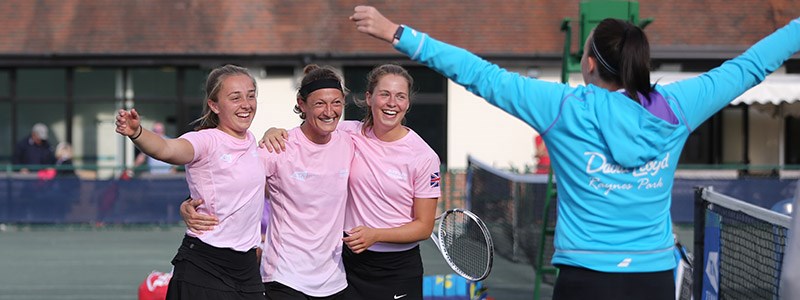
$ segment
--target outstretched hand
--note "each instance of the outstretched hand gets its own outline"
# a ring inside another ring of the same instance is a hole
[[[140,118],[136,110],[132,109],[128,111],[120,109],[116,118],[116,127],[115,131],[120,134],[128,137],[132,136],[137,133],[140,129]]]
[[[354,14],[348,18],[354,22],[358,31],[372,36],[390,43],[392,43],[394,38],[394,34],[399,25],[392,22],[381,14],[375,7],[369,6],[356,6],[354,9]]]

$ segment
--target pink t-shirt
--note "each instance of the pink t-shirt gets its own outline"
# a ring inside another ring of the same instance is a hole
[[[420,136],[410,129],[406,136],[394,142],[385,142],[378,139],[371,130],[367,130],[366,135],[361,133],[362,121],[346,121],[339,124],[338,129],[351,133],[356,149],[350,173],[349,192],[345,222],[345,231],[362,225],[374,228],[396,228],[413,221],[413,204],[415,198],[439,198],[441,194],[440,189],[440,161],[438,156]],[[401,244],[387,243],[375,243],[368,250],[381,252],[402,251],[415,247],[418,243]]]
[[[194,159],[186,165],[186,179],[193,199],[202,199],[206,202],[197,208],[198,213],[214,215],[221,221],[217,227],[198,236],[187,229],[186,234],[197,238],[210,245],[220,248],[229,248],[244,252],[258,246],[260,242],[260,222],[264,205],[265,173],[263,166],[263,159],[258,154],[256,140],[249,131],[246,140],[238,139],[217,129],[205,129],[199,131],[189,132],[181,136],[192,144],[194,151]]]
[[[265,247],[262,261],[264,274],[264,282],[276,281],[311,296],[320,297],[332,295],[348,287],[341,258],[345,208],[347,199],[347,185],[350,166],[354,150],[353,141],[347,133],[335,131],[327,144],[321,145],[311,142],[298,127],[290,130],[285,152],[274,154],[262,149],[260,153],[266,157],[267,183],[272,214],[267,227]]]

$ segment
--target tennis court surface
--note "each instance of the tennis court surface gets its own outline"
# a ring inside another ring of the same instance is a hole
[[[97,227],[88,225],[5,225],[0,234],[0,300],[62,299],[89,300],[137,300],[137,287],[152,270],[167,272],[171,269],[170,261],[177,249],[185,228],[179,225],[163,226],[142,225]],[[483,282],[489,289],[488,295],[498,300],[532,299],[534,272],[530,265],[513,263],[495,255],[494,267],[490,276]],[[434,245],[428,240],[421,247],[426,275],[453,273]],[[545,285],[541,299],[550,299],[552,288]]]

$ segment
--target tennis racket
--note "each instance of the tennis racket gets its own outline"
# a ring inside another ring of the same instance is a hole
[[[693,299],[692,291],[693,292],[692,286],[693,284],[693,257],[691,253],[688,253],[687,249],[678,241],[676,241],[675,246],[677,254],[680,258],[680,259],[674,273],[675,277],[676,294],[675,297],[676,300],[689,300]]]
[[[431,234],[431,238],[439,249],[448,265],[458,274],[469,280],[480,281],[488,277],[492,267],[494,249],[491,236],[485,224],[472,212],[461,209],[450,209],[436,218],[440,222],[437,230]]]

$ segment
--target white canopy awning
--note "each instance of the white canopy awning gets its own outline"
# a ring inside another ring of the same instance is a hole
[[[770,74],[763,82],[747,91],[739,97],[735,99],[731,102],[732,105],[741,104],[775,104],[800,102],[800,74]],[[670,72],[653,72],[651,75],[651,81],[658,81],[660,85],[696,76],[702,73]]]

